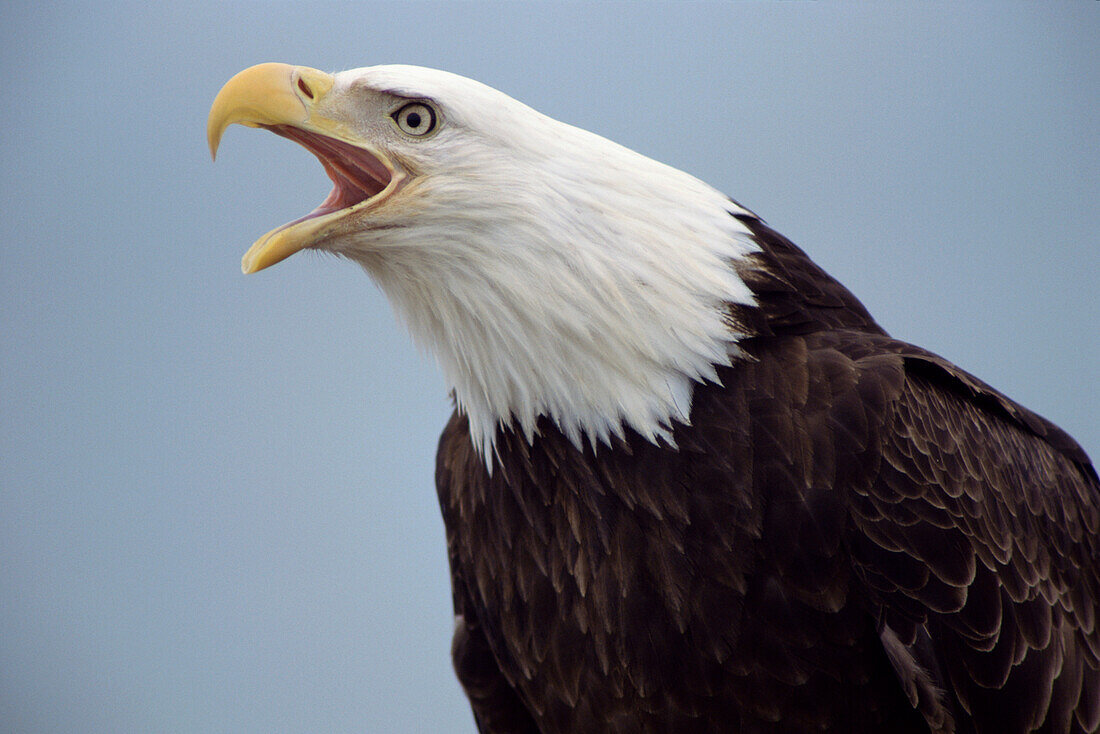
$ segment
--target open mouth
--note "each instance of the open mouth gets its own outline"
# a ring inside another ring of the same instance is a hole
[[[404,172],[392,164],[385,155],[370,150],[367,146],[351,143],[295,125],[278,123],[257,125],[298,143],[319,158],[334,187],[321,204],[307,214],[272,230],[255,242],[242,259],[242,270],[248,274],[270,266],[303,249],[324,248],[336,236],[353,226],[343,222],[352,213],[383,202],[400,188],[406,179]]]
[[[278,124],[262,126],[277,134],[300,144],[318,158],[333,183],[333,188],[321,204],[307,214],[283,225],[280,230],[285,229],[301,222],[362,204],[382,194],[395,180],[393,169],[370,152],[352,144],[291,125]]]

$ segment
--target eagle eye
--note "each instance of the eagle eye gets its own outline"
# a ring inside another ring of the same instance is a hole
[[[392,114],[392,117],[401,131],[411,136],[424,136],[430,133],[435,129],[437,120],[436,113],[432,107],[422,102],[412,102],[405,105]]]

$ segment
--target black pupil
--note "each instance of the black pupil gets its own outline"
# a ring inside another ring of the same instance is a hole
[[[408,125],[414,129],[419,127],[421,123],[421,115],[416,112],[410,112],[406,119]]]

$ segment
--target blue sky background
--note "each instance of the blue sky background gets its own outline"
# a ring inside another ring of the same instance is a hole
[[[395,61],[440,67],[482,80],[557,118],[588,128],[703,178],[763,216],[852,289],[892,334],[939,352],[1070,431],[1094,457],[1100,456],[1100,143],[1100,3],[864,4],[446,4],[214,3],[86,5],[7,2],[0,7],[4,113],[0,150],[0,727],[13,734],[84,732],[473,732],[472,720],[449,666],[451,615],[443,530],[432,484],[434,445],[449,412],[445,386],[433,364],[414,348],[367,277],[346,262],[305,254],[251,277],[240,275],[239,257],[258,235],[313,208],[330,184],[311,155],[276,136],[236,127],[227,132],[215,167],[203,140],[206,112],[220,85],[241,68],[271,59],[332,70]]]

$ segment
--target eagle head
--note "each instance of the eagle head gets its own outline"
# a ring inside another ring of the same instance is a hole
[[[540,416],[550,419],[576,445],[605,443],[628,427],[652,441],[672,441],[672,422],[688,423],[694,383],[717,379],[715,368],[736,358],[739,333],[728,317],[730,305],[752,306],[752,293],[737,274],[737,263],[758,248],[735,214],[747,213],[730,199],[695,178],[586,131],[552,119],[483,84],[446,72],[411,66],[376,66],[329,74],[310,68],[268,63],[246,69],[227,82],[212,104],[207,133],[213,155],[226,128],[233,123],[264,128],[301,144],[317,156],[334,185],[329,195],[311,212],[262,236],[245,254],[241,267],[248,274],[268,267],[303,249],[326,250],[359,263],[383,290],[415,339],[435,354],[469,423],[475,447],[488,458],[499,428],[516,429],[532,439]]]

